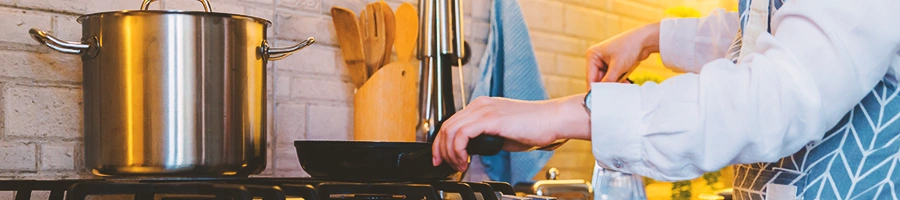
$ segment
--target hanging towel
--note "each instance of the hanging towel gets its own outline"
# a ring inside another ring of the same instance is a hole
[[[517,0],[495,0],[491,9],[490,28],[485,54],[479,64],[479,68],[484,70],[476,83],[471,98],[482,96],[502,97],[523,100],[544,100],[548,98],[544,88],[528,31],[519,6]],[[508,182],[514,185],[521,181],[529,181],[540,171],[554,153],[550,151],[510,152],[503,151],[497,155],[480,157],[480,162],[483,166],[487,175],[491,180]]]

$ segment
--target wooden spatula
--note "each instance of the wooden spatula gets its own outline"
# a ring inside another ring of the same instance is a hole
[[[357,21],[356,14],[350,10],[342,7],[334,6],[331,10],[333,21],[338,38],[338,42],[342,52],[345,63],[349,69],[352,81],[356,88],[360,88],[366,81],[369,76],[369,73],[367,69],[365,56],[363,49],[362,38],[360,34],[360,28]]]
[[[366,64],[368,71],[368,75],[370,76],[382,66],[385,48],[385,39],[386,31],[384,23],[384,14],[381,5],[376,2],[367,5],[366,9],[363,15],[360,16],[361,22],[361,27],[364,27],[365,33],[363,36],[364,52],[366,60]]]
[[[409,63],[413,55],[417,40],[418,34],[418,17],[416,9],[414,6],[408,3],[403,3],[397,10],[395,15],[396,23],[396,32],[395,47],[397,54],[399,63]]]
[[[395,15],[392,8],[383,0],[380,0],[379,3],[382,8],[382,11],[384,15],[385,37],[385,50],[382,62],[381,67],[390,63],[391,58],[394,46],[395,38],[396,34]]]

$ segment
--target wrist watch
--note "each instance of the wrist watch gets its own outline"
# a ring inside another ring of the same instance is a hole
[[[585,96],[583,103],[583,106],[588,114],[592,113],[591,112],[591,95],[592,93],[590,89]]]

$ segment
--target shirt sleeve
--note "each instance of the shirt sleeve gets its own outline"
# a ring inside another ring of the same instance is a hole
[[[728,60],[718,59],[705,64],[699,74],[686,74],[674,77],[659,84],[634,85],[613,83],[594,83],[592,99],[592,151],[599,164],[604,167],[667,181],[691,179],[731,164],[766,162],[772,162],[796,152],[809,143],[820,141],[827,130],[833,126],[883,78],[893,63],[897,63],[900,26],[895,26],[900,19],[900,1],[888,0],[854,1],[834,0],[792,0],[785,3],[772,19],[773,34],[764,33],[758,37],[756,50],[741,63],[735,64]]]
[[[715,59],[724,58],[736,35],[740,24],[739,14],[735,12],[727,12],[722,9],[716,9],[707,16],[699,18],[678,18],[664,19],[660,22],[659,47],[661,57],[664,65],[674,71],[699,73],[702,65]]]

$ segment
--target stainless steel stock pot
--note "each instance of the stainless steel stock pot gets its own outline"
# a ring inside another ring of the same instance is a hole
[[[141,9],[89,14],[77,18],[83,29],[81,41],[75,42],[64,41],[40,30],[31,29],[29,33],[37,41],[59,52],[81,55],[83,63],[84,128],[85,168],[97,175],[106,176],[244,176],[261,172],[266,166],[266,62],[283,58],[313,43],[314,39],[310,38],[294,46],[283,48],[269,48],[266,38],[269,20],[249,16],[214,12],[206,0],[200,0],[206,12],[159,10],[146,10],[154,0],[144,0]]]

